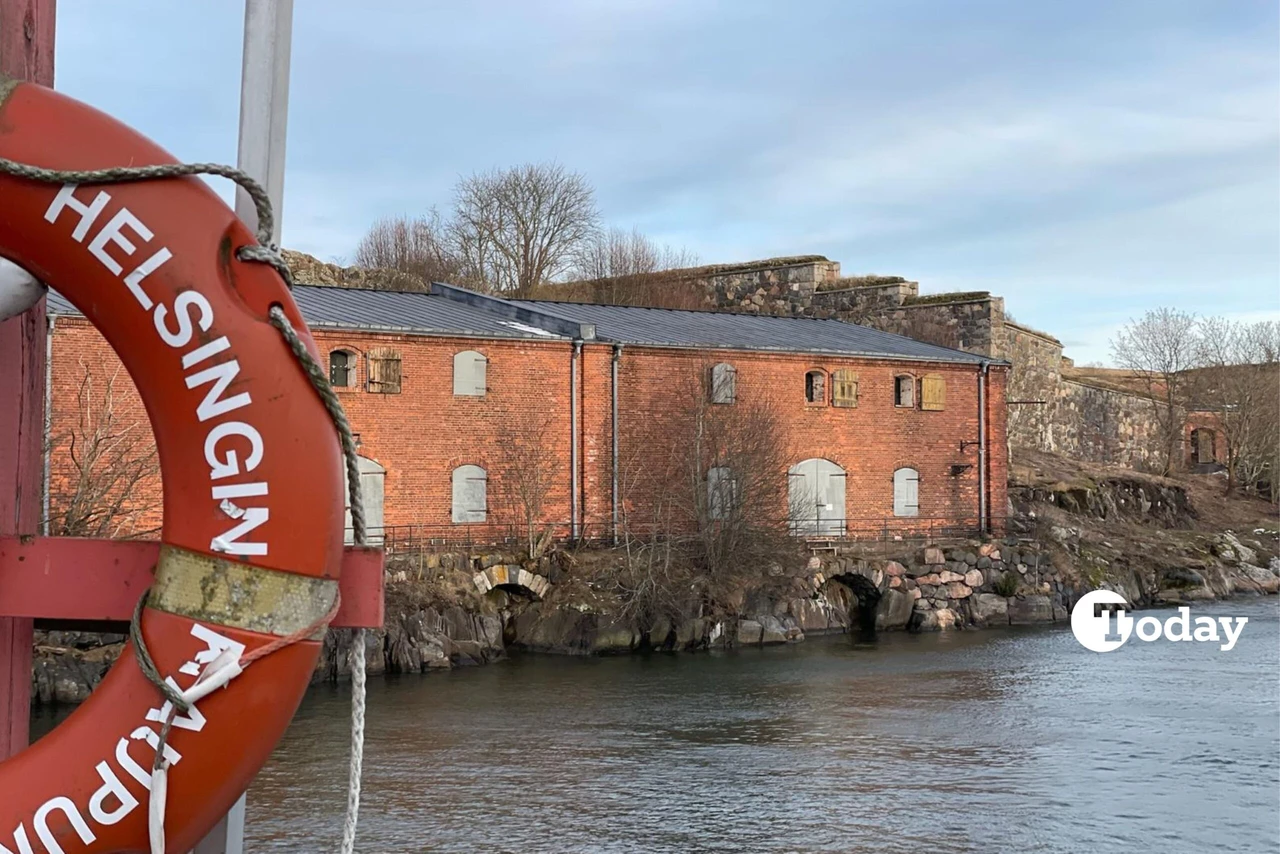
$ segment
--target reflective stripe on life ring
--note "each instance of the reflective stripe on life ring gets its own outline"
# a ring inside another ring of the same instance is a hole
[[[256,241],[206,183],[192,177],[113,185],[59,186],[0,176],[0,253],[62,293],[98,328],[117,353],[138,388],[156,437],[164,492],[163,553],[141,628],[160,673],[185,690],[220,652],[244,653],[312,624],[333,605],[341,556],[343,525],[341,456],[332,421],[279,333],[266,319],[271,306],[280,305],[313,354],[319,355],[281,278],[266,265],[236,261],[236,249]],[[127,649],[90,698],[51,734],[0,766],[0,852],[109,852],[146,850],[149,775],[167,705]],[[175,719],[165,751],[170,761],[166,826],[169,851],[189,851],[244,791],[284,732],[309,682],[321,647],[313,638],[276,651]],[[86,169],[176,162],[156,145],[105,115],[45,88],[0,79],[0,157],[55,169]]]

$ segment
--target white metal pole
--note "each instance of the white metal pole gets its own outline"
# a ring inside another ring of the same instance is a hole
[[[272,242],[279,243],[282,214],[293,0],[246,0],[238,162],[238,167],[263,184],[272,202],[275,220]],[[243,189],[237,188],[236,213],[252,230],[257,228],[257,216],[252,202]]]
[[[238,157],[237,166],[263,185],[271,199],[274,216],[273,243],[279,245],[281,231],[289,78],[293,9],[293,0],[245,0],[245,13]],[[242,854],[246,800],[243,794],[225,818],[195,849],[198,854]],[[236,214],[254,231],[258,224],[256,209],[245,191],[237,187]]]

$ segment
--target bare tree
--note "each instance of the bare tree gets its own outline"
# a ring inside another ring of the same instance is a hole
[[[688,281],[680,277],[677,272],[697,265],[697,259],[692,253],[655,242],[635,229],[630,231],[613,228],[597,233],[582,245],[576,254],[570,276],[592,285],[592,301],[610,304],[664,307],[696,307],[688,305],[691,288]],[[700,301],[700,293],[692,295],[695,302]]]
[[[386,286],[409,290],[426,290],[432,281],[452,281],[459,278],[462,268],[460,261],[453,255],[446,236],[447,229],[438,212],[432,209],[428,215],[411,218],[406,216],[388,217],[377,220],[357,245],[356,264],[362,267],[396,272],[404,275],[391,277],[386,280]]]
[[[1151,401],[1160,441],[1159,457],[1162,475],[1169,475],[1178,461],[1178,451],[1186,421],[1185,398],[1188,370],[1195,367],[1199,351],[1197,319],[1194,315],[1169,308],[1160,308],[1147,312],[1140,320],[1132,321],[1117,333],[1111,344],[1113,358],[1120,367],[1130,370],[1139,379]]]
[[[128,420],[117,411],[116,386],[119,368],[98,385],[93,372],[82,360],[80,381],[77,391],[77,420],[71,428],[50,439],[51,454],[65,453],[69,465],[65,475],[51,477],[50,512],[50,534],[56,536],[110,538],[151,533],[156,529],[140,529],[139,524],[158,509],[159,464],[149,424],[145,418]]]
[[[571,264],[576,251],[597,231],[598,218],[593,189],[583,174],[567,171],[557,163],[525,165],[473,175],[461,180],[455,188],[454,217],[450,227],[452,247],[462,262],[468,280],[494,291],[518,297],[528,296],[532,288],[560,276]]]
[[[792,456],[776,407],[764,389],[753,388],[749,394],[713,395],[711,364],[706,364],[695,375],[677,379],[681,404],[654,420],[654,441],[646,442],[645,463],[629,476],[625,541],[629,559],[617,582],[629,615],[641,619],[684,616],[676,611],[691,601],[712,607],[728,606],[745,579],[758,577],[764,568],[783,562],[799,552],[786,520],[787,467]]]
[[[1280,437],[1280,325],[1274,321],[1243,324],[1216,317],[1201,320],[1199,331],[1199,367],[1189,379],[1194,403],[1213,412],[1225,445],[1224,454],[1227,476],[1226,493],[1229,497],[1238,486],[1253,487],[1273,469]]]
[[[544,552],[554,536],[554,527],[544,516],[547,494],[554,481],[557,471],[551,433],[553,426],[550,414],[536,411],[526,411],[522,415],[500,417],[496,431],[496,450],[489,469],[497,474],[497,491],[504,515],[518,525],[527,546],[529,558],[536,560]]]

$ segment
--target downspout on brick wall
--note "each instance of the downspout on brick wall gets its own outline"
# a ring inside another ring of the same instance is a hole
[[[611,453],[611,504],[612,538],[615,547],[619,542],[619,376],[619,369],[623,346],[616,343],[613,348],[611,371],[611,428],[612,432]]]
[[[979,417],[978,426],[979,434],[978,441],[979,465],[978,469],[979,485],[979,495],[978,518],[980,532],[986,534],[988,529],[987,462],[987,403],[986,398],[988,373],[990,363],[983,359],[978,379],[978,395]]]
[[[53,344],[56,320],[56,316],[48,313],[47,321],[46,355],[44,401],[43,450],[41,532],[43,536],[49,536],[50,530],[51,500],[50,494],[51,486],[51,459],[52,393]]]
[[[575,338],[572,345],[570,388],[570,425],[571,433],[570,466],[571,487],[570,500],[570,519],[571,539],[575,541],[579,539],[579,481],[578,446],[579,442],[578,403],[578,374],[583,341]]]

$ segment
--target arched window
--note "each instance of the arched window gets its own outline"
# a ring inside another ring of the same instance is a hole
[[[736,402],[736,368],[727,362],[714,365],[711,371],[711,402],[717,404],[731,404]]]
[[[456,353],[453,360],[453,392],[455,396],[485,396],[487,392],[487,358],[481,353],[469,350]]]
[[[712,520],[727,520],[739,504],[738,482],[732,470],[726,466],[714,466],[707,471],[708,509],[708,517]]]
[[[463,465],[454,469],[452,475],[452,521],[459,524],[470,523],[484,523],[487,518],[487,474],[484,468],[474,465]]]
[[[898,375],[894,381],[894,406],[902,408],[915,408],[915,378],[910,375]]]
[[[919,499],[918,495],[919,473],[914,468],[904,467],[896,470],[893,477],[894,491],[894,515],[900,517],[914,517],[919,515]]]
[[[336,388],[348,388],[354,385],[356,364],[356,357],[354,353],[344,350],[335,350],[330,353],[329,359],[330,385]]]
[[[805,376],[805,387],[806,401],[813,404],[826,404],[826,373],[818,368],[807,372]]]

